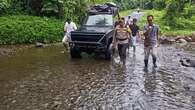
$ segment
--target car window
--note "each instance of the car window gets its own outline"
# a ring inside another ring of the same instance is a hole
[[[90,25],[88,26],[93,25],[105,26],[109,26],[113,25],[113,19],[112,15],[91,15],[89,16],[88,17],[88,18],[85,24],[86,25]]]

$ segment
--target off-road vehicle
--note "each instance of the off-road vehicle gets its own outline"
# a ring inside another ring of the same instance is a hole
[[[104,10],[98,11],[100,10],[90,10],[87,16],[83,21],[83,22],[80,27],[75,31],[71,32],[71,41],[69,42],[70,46],[70,53],[72,58],[81,58],[81,53],[84,52],[88,53],[89,54],[94,53],[99,54],[103,54],[107,60],[111,58],[111,54],[109,50],[109,47],[112,41],[112,38],[114,30],[114,18],[116,14],[117,16],[118,9],[117,11],[118,8],[113,5],[111,6],[106,7],[108,8],[103,7]],[[100,5],[96,6],[97,7]],[[100,8],[101,10],[101,5]]]

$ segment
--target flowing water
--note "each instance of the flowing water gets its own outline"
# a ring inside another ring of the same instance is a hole
[[[143,48],[141,44],[137,48],[136,54],[134,56],[131,48],[127,60],[126,68],[122,67],[118,64],[118,58],[116,58],[112,61],[106,61],[102,58],[90,57],[84,57],[83,59],[71,60],[69,53],[63,53],[64,48],[60,45],[50,46],[43,48],[30,48],[24,49],[11,56],[0,56],[0,110],[195,110],[195,68],[188,68],[180,65],[179,61],[181,57],[195,58],[195,54],[194,50],[184,50],[177,46],[169,46],[163,45],[158,48],[158,69],[152,69],[151,58],[148,71],[143,71]]]

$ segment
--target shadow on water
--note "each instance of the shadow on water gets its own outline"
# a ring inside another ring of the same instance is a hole
[[[71,60],[68,53],[64,53],[62,45],[58,45],[38,49],[34,48],[25,49],[10,57],[4,56],[0,57],[0,101],[0,109],[3,110],[55,110],[130,110],[180,110],[178,109],[187,110],[193,110],[195,107],[195,85],[194,87],[195,79],[194,68],[186,68],[179,65],[179,55],[184,54],[188,57],[194,57],[181,49],[177,49],[173,46],[160,46],[158,56],[159,61],[158,62],[159,68],[153,69],[151,61],[147,72],[143,70],[143,48],[139,45],[135,54],[134,55],[130,49],[125,67],[120,66],[118,57],[114,58],[111,62],[103,60],[104,59],[85,55],[83,59],[79,59]]]

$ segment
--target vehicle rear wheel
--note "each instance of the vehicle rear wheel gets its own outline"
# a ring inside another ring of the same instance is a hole
[[[70,52],[71,58],[81,58],[81,52],[78,48],[74,47],[72,47],[71,49],[70,47]]]

